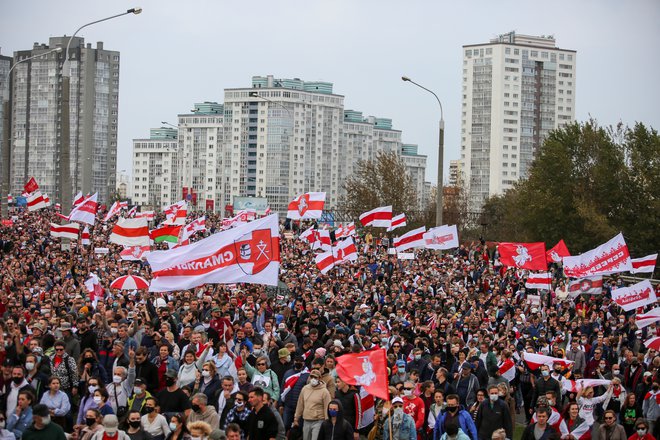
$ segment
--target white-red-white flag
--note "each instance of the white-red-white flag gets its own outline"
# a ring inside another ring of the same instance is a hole
[[[171,205],[164,210],[166,217],[164,224],[175,225],[185,225],[186,221],[187,213],[187,203],[184,201],[180,201],[172,205]]]
[[[138,261],[145,260],[147,256],[150,251],[150,246],[131,246],[126,248],[120,252],[120,256],[121,260],[130,261]]]
[[[115,201],[108,211],[106,215],[103,220],[103,222],[107,222],[112,217],[120,212],[122,208],[127,208],[127,202]]]
[[[523,359],[532,371],[533,370],[539,369],[541,365],[546,365],[551,368],[556,363],[562,365],[562,367],[567,368],[575,362],[567,359],[553,357],[535,353],[528,353],[524,352],[523,355]]]
[[[185,290],[204,284],[218,284],[249,283],[271,285],[277,285],[280,264],[279,243],[279,222],[276,214],[241,225],[233,229],[217,233],[187,246],[180,247],[169,250],[150,252],[147,258],[152,270],[152,279],[149,290],[155,292]]]
[[[406,217],[405,213],[402,213],[392,218],[390,227],[387,230],[388,232],[400,227],[403,227],[407,225],[406,221]]]
[[[622,234],[621,233],[610,240],[594,249],[577,256],[569,256],[563,258],[564,270],[564,274],[569,277],[577,278],[596,275],[605,275],[613,273],[629,271],[633,268],[628,248]]]
[[[498,373],[510,382],[515,379],[516,371],[515,362],[510,357],[502,362],[498,366]]]
[[[356,396],[357,400],[357,412],[356,410],[357,418],[356,424],[358,430],[370,426],[375,420],[375,399],[373,395],[367,391],[365,387],[360,387],[358,395]]]
[[[315,257],[315,262],[317,267],[322,274],[326,274],[335,267],[335,259],[333,251],[328,251],[317,254]]]
[[[81,243],[83,246],[87,246],[90,245],[90,234],[88,226],[85,226],[81,235]]]
[[[84,201],[85,199],[85,198],[80,190],[73,198],[72,209],[74,208]]]
[[[137,212],[137,206],[133,206],[126,214],[126,218],[133,218],[138,216],[136,215],[140,214]]]
[[[568,293],[570,297],[575,297],[581,294],[586,294],[597,295],[602,293],[603,281],[601,276],[593,276],[589,277],[585,277],[578,279],[570,281],[568,287]]]
[[[425,247],[425,242],[424,235],[426,232],[426,227],[422,225],[422,227],[412,230],[403,235],[399,237],[395,237],[393,240],[394,248],[395,246],[397,252],[402,252],[408,249],[419,247]]]
[[[152,209],[152,211],[147,211],[135,212],[134,214],[134,218],[144,218],[148,221],[153,221],[155,217],[155,213]],[[136,209],[136,207],[133,208]]]
[[[313,250],[321,249],[322,250],[330,250],[332,247],[332,243],[330,233],[330,231],[323,229],[318,229],[314,231],[315,241],[311,245]]]
[[[390,227],[392,219],[392,205],[388,206],[380,207],[364,213],[359,216],[359,219],[363,226],[379,227],[383,227],[387,228]]]
[[[97,275],[93,273],[90,273],[89,277],[84,283],[88,291],[90,299],[95,305],[97,301],[104,297],[104,290],[99,280]]]
[[[525,287],[529,289],[551,290],[552,276],[549,272],[541,272],[539,273],[531,273],[529,274],[525,283]]]
[[[69,221],[76,221],[90,225],[93,225],[95,222],[98,205],[97,200],[97,193],[94,193],[93,195],[87,198],[81,203],[72,209],[71,213],[69,215]]]
[[[657,307],[645,313],[640,313],[636,314],[635,319],[635,323],[637,327],[641,329],[650,325],[660,320],[660,307]]]
[[[182,232],[181,241],[182,243],[189,239],[196,232],[202,232],[206,231],[205,215],[194,220],[188,224],[183,227]]]
[[[267,206],[264,212],[264,216],[270,215],[272,212],[272,211],[270,207],[271,206]]]
[[[335,259],[335,264],[340,264],[346,261],[356,261],[358,258],[357,249],[353,240],[351,237],[349,237],[339,242],[331,248]]]
[[[48,194],[44,193],[43,196],[44,202],[46,205],[46,207],[50,206],[51,204],[50,198],[49,198]]]
[[[36,191],[32,193],[27,197],[27,207],[30,212],[48,207],[41,192],[40,191]]]
[[[77,240],[80,226],[78,223],[72,223],[63,225],[59,225],[54,223],[50,223],[50,233],[51,237],[56,238],[66,238],[70,239]]]
[[[300,195],[288,204],[287,218],[295,220],[306,219],[317,219],[321,218],[324,207],[326,196],[326,192],[311,192]]]
[[[633,259],[631,261],[633,269],[629,272],[634,273],[653,273],[656,265],[657,261],[658,254],[656,253],[641,258]]]
[[[650,304],[654,304],[657,300],[654,288],[649,280],[645,280],[628,287],[622,287],[611,291],[612,300],[616,302],[624,311],[629,311]]]
[[[571,393],[577,393],[580,389],[584,389],[588,387],[593,387],[602,386],[607,387],[611,384],[611,380],[603,379],[579,379],[577,380],[562,380],[562,387],[564,391]]]
[[[132,219],[120,218],[114,226],[109,238],[109,242],[125,246],[149,246],[150,244],[149,230],[146,218],[134,218]]]
[[[344,237],[354,236],[356,233],[356,228],[354,222],[351,222],[344,226],[343,238]]]
[[[426,249],[446,250],[458,247],[459,245],[457,227],[456,225],[445,225],[429,229],[424,235],[425,245]]]
[[[310,373],[306,366],[302,371],[299,372],[288,377],[284,382],[280,396],[280,401],[285,402],[286,397],[296,384],[302,375]]]
[[[257,214],[256,209],[251,208],[247,208],[247,209],[240,210],[236,212],[235,218],[237,218],[240,222],[244,223],[255,220],[257,218]]]

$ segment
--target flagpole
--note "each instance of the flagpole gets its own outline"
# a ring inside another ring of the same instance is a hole
[[[392,440],[393,438],[393,429],[392,418],[392,414],[389,414],[392,412],[391,401],[392,400],[387,400],[386,402],[390,403],[390,406],[388,410],[389,433],[389,440]]]

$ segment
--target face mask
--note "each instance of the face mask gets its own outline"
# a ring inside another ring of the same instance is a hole
[[[17,385],[22,383],[24,379],[20,377],[13,377],[12,380],[14,383],[15,384]]]
[[[25,366],[28,371],[31,371],[34,367],[36,365],[32,362],[26,362]]]
[[[196,404],[192,404],[191,407],[191,409],[195,412],[199,412],[200,410],[200,406]]]
[[[6,425],[6,422],[3,420],[4,421],[0,421],[0,429],[4,429]]]
[[[44,426],[50,425],[51,419],[49,414],[48,416],[42,417],[42,422]]]
[[[393,414],[395,419],[400,420],[403,418],[403,408],[394,408]]]
[[[245,404],[245,402],[235,402],[235,406],[239,408],[243,408],[243,407]]]
[[[200,437],[193,437],[195,436],[191,437],[190,436],[191,440],[202,440],[202,438]]]
[[[177,427],[177,424],[174,422],[170,422],[169,425],[170,430],[172,431],[176,431]]]
[[[541,373],[543,374],[541,375],[545,377],[549,376],[549,372],[548,370],[544,370]]]
[[[604,369],[606,368],[606,364],[601,364],[599,365],[600,369]]]
[[[403,393],[405,397],[406,396],[411,396],[412,394],[412,390],[404,389]]]
[[[121,383],[121,376],[116,375],[112,376],[112,382],[118,385]]]
[[[100,404],[102,401],[102,397],[100,396],[94,396],[93,399],[96,404]]]
[[[86,425],[91,427],[92,426],[96,423],[96,418],[86,418],[85,421]]]
[[[303,368],[304,364],[302,363],[295,363],[294,365],[296,370],[301,370]]]
[[[129,421],[128,423],[131,428],[139,428],[141,424],[141,421],[137,420],[139,421]]]
[[[253,351],[253,355],[256,357],[260,356],[262,352],[262,350],[260,349],[254,349]]]
[[[554,372],[558,374],[562,373],[561,372],[561,369],[554,369]]]
[[[499,395],[497,394],[489,394],[489,399],[490,397],[491,402],[494,402],[498,400],[499,399]]]
[[[292,362],[291,361],[291,356],[287,356],[286,359],[286,363]]]
[[[501,392],[499,392],[498,395],[500,397],[504,397],[505,395],[505,393]]]
[[[554,406],[555,402],[552,400],[548,400],[548,405],[550,406]]]
[[[89,385],[88,388],[89,393],[92,394],[98,389],[98,386],[94,385]]]
[[[620,371],[621,370],[614,370],[612,371],[614,375],[619,375]]]
[[[210,371],[204,370],[202,371],[202,375],[205,379],[206,378],[210,377],[211,374]]]
[[[153,407],[145,406],[144,409],[145,413],[151,413],[156,409]]]
[[[337,410],[329,409],[328,412],[329,416],[332,417],[336,417],[338,415],[338,411]]]
[[[167,386],[171,386],[175,384],[177,379],[175,378],[171,378],[169,377],[165,379],[165,382]]]
[[[414,355],[414,359],[417,360],[421,360],[421,355]]]
[[[311,385],[314,386],[318,386],[319,382],[319,379],[315,378],[312,378],[310,381]]]
[[[647,430],[645,429],[637,429],[637,432],[640,437],[644,436],[646,434]]]
[[[134,394],[138,395],[142,394],[142,389],[140,387],[136,386],[135,388],[134,386]]]
[[[116,334],[118,333],[118,329],[116,328],[111,328],[111,332],[112,334]]]
[[[117,428],[104,428],[105,432],[110,436],[113,437],[115,436],[117,432]]]

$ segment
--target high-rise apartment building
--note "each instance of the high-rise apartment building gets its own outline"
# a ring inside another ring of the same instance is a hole
[[[418,145],[412,144],[401,144],[401,157],[406,166],[408,173],[411,177],[415,190],[417,198],[417,208],[421,210],[425,209],[429,201],[426,186],[425,175],[427,159],[427,156],[418,154]]]
[[[471,210],[479,211],[487,197],[507,191],[519,178],[525,178],[537,151],[550,131],[575,120],[576,51],[557,48],[554,36],[534,36],[522,35],[511,32],[492,39],[489,43],[463,46],[462,122],[460,171],[464,172],[469,189]]]
[[[5,164],[1,163],[4,161],[5,148],[7,148],[4,144],[4,113],[5,107],[4,103],[10,100],[9,73],[13,60],[11,57],[0,55],[0,181],[4,183]],[[5,197],[7,195],[2,194],[1,197]],[[0,183],[0,189],[3,185]]]
[[[159,210],[176,202],[181,199],[181,176],[180,172],[181,156],[177,130],[173,128],[162,127],[151,129],[149,139],[133,139],[133,175],[132,200],[134,204]]]
[[[66,47],[70,37],[51,37],[48,45],[36,43],[31,50],[18,51],[13,54],[16,62],[31,57],[35,58],[17,65],[12,72],[11,115],[11,193],[20,194],[24,184],[30,176],[35,177],[42,190],[55,200],[61,200],[60,187],[59,162],[61,155],[61,107],[62,65],[66,55],[62,52],[45,53],[57,47]],[[70,172],[72,183],[72,194],[81,189],[84,193],[98,192],[100,202],[105,203],[115,191],[118,107],[119,67],[119,52],[106,50],[99,41],[94,49],[91,44],[85,45],[83,38],[76,37],[71,40],[69,52],[70,68]]]

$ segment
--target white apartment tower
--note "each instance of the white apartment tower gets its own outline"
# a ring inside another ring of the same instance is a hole
[[[412,144],[401,144],[401,157],[406,166],[407,172],[411,177],[415,190],[417,198],[417,209],[421,210],[425,209],[428,203],[428,196],[426,188],[425,174],[426,168],[427,156],[418,154],[418,145]]]
[[[228,191],[228,186],[225,179],[226,165],[231,162],[231,158],[227,155],[224,142],[224,106],[215,102],[196,103],[191,114],[178,114],[179,143],[181,154],[180,171],[179,198],[184,198],[183,194],[190,194],[188,202],[196,209],[215,212],[223,211],[225,203],[225,195]]]
[[[550,131],[575,120],[576,51],[557,48],[554,36],[529,36],[511,32],[492,39],[489,43],[463,46],[462,122],[460,171],[464,173],[469,187],[471,209],[479,212],[487,197],[507,191],[519,178],[525,178],[537,151]]]
[[[179,142],[177,138],[177,130],[173,128],[162,127],[151,130],[149,139],[133,139],[133,175],[132,198],[133,203],[151,209],[161,210],[181,199],[180,161],[181,157]]]
[[[46,53],[57,47],[66,47],[70,37],[50,37],[48,45],[35,43],[31,50],[18,51],[14,53],[15,63],[30,57],[36,58],[16,65],[12,73],[11,90],[11,136],[10,185],[12,194],[21,194],[23,186],[29,177],[35,177],[42,191],[49,194],[52,200],[61,200],[59,167],[61,126],[61,71],[65,53],[61,52]],[[102,42],[98,42],[95,49],[91,44],[85,45],[83,38],[74,37],[71,41],[68,57],[70,61],[70,169],[73,194],[79,190],[85,193],[99,192],[99,202],[106,203],[115,190],[118,113],[119,66],[120,59],[119,52],[104,49]]]

